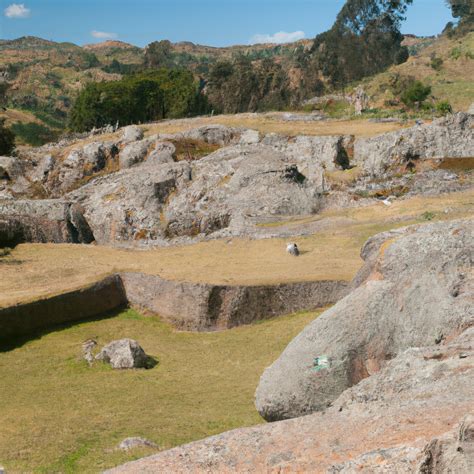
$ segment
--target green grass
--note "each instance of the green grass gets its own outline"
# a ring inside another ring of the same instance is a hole
[[[254,406],[254,392],[263,369],[273,362],[293,337],[319,313],[300,313],[222,332],[210,333],[178,332],[155,317],[144,316],[130,309],[109,319],[86,322],[51,332],[9,351],[0,352],[0,407],[1,419],[0,442],[0,461],[8,472],[95,472],[152,453],[150,448],[138,449],[126,454],[113,449],[123,439],[130,436],[144,436],[164,449],[234,428],[263,423]],[[81,358],[81,342],[93,336],[102,345],[113,339],[128,337],[137,339],[147,352],[160,362],[152,370],[115,371],[100,363],[90,368]]]

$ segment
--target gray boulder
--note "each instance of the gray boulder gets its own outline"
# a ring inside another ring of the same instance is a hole
[[[120,168],[123,169],[132,167],[134,165],[144,161],[148,153],[151,143],[152,143],[150,139],[144,139],[142,140],[133,142],[125,146],[121,152],[119,156],[120,162]]]
[[[406,349],[436,344],[462,328],[474,324],[474,279],[471,271],[474,258],[474,220],[466,220],[410,227],[376,236],[368,241],[361,252],[367,263],[356,280],[357,288],[346,297],[307,326],[288,346],[279,358],[263,374],[256,392],[256,407],[266,420],[276,420],[300,416],[327,408],[346,389],[378,371],[390,360]]]
[[[243,131],[240,137],[239,144],[246,145],[256,144],[260,142],[260,133],[256,130],[249,130],[251,129]]]
[[[176,147],[170,142],[157,142],[154,149],[148,157],[146,162],[149,164],[157,165],[169,163],[173,163],[176,152]]]
[[[30,171],[29,178],[34,182],[43,182],[47,179],[48,175],[54,168],[56,162],[54,158],[51,154],[47,154],[42,157],[37,163],[31,172]]]
[[[145,163],[102,177],[98,178],[67,195],[67,199],[81,203],[85,210],[84,215],[92,229],[96,240],[100,244],[114,244],[133,241],[140,242],[158,239],[162,237],[166,224],[163,219],[162,212],[172,194],[186,185],[190,178],[190,167],[188,163],[163,164],[159,166],[150,166]]]
[[[22,167],[19,160],[17,158],[0,156],[0,181],[3,180],[11,181],[16,179],[22,175]]]
[[[119,340],[113,341],[107,345],[96,355],[96,359],[110,364],[112,368],[117,369],[147,368],[148,357],[136,340],[125,338]]]
[[[124,142],[131,142],[141,140],[143,137],[143,130],[139,127],[135,125],[129,125],[131,126],[124,127],[122,130],[121,140]]]
[[[180,134],[184,138],[202,141],[210,144],[214,144],[222,146],[226,146],[237,142],[240,137],[241,130],[219,125],[209,125],[186,131]]]
[[[447,158],[471,158],[474,154],[474,116],[463,113],[458,113],[434,121],[430,124],[420,125],[407,129],[370,138],[361,138],[356,140],[354,146],[354,162],[362,167],[366,173],[376,177],[385,175],[389,171],[398,168],[407,169],[416,166],[417,162],[423,160],[441,160]]]
[[[236,235],[245,231],[246,222],[257,217],[316,213],[320,206],[324,183],[322,169],[315,164],[309,177],[302,174],[295,162],[283,154],[263,145],[255,145],[247,146],[237,145],[224,148],[198,161],[192,168],[192,181],[171,200],[165,210],[168,237],[187,236],[195,236],[199,234],[208,234],[225,229],[227,233]]]
[[[0,246],[12,246],[24,242],[78,243],[91,243],[94,239],[93,234],[83,214],[85,210],[78,204],[61,200],[12,200],[0,200]]]

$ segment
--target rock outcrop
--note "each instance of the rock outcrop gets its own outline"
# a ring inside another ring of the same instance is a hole
[[[14,246],[21,242],[89,243],[94,240],[93,234],[83,214],[83,210],[79,204],[61,200],[6,200],[0,202],[0,246]]]
[[[262,416],[268,420],[291,418],[326,409],[343,391],[380,370],[390,360],[408,348],[427,346],[440,342],[474,323],[474,281],[472,270],[474,255],[474,220],[409,227],[377,236],[367,242],[362,251],[366,264],[356,281],[360,286],[309,325],[292,341],[279,358],[262,376],[256,394],[256,405]],[[326,367],[318,364],[321,357],[328,361]]]
[[[257,234],[257,224],[284,216],[305,216],[317,213],[324,209],[359,206],[392,196],[399,198],[408,195],[460,191],[472,185],[474,161],[473,116],[461,113],[434,122],[367,139],[357,139],[349,135],[289,137],[272,133],[264,135],[257,131],[211,125],[173,134],[160,134],[143,138],[143,130],[134,126],[124,128],[121,139],[72,145],[50,145],[28,152],[21,158],[0,158],[0,198],[10,201],[53,197],[82,205],[83,215],[98,243],[129,246],[160,245],[211,238]],[[204,157],[182,154],[188,143],[209,144],[222,148]],[[357,164],[364,172],[357,174],[337,178],[339,171],[348,169]],[[464,160],[465,166],[460,166],[458,160]],[[21,211],[22,215],[29,219],[29,214]],[[449,171],[452,164],[457,172]]]
[[[420,161],[427,160],[440,160],[448,158],[474,158],[474,116],[463,113],[458,113],[434,121],[432,124],[418,125],[412,128],[385,134],[371,138],[363,138],[355,140],[354,149],[354,163],[362,166],[365,172],[372,176],[384,176],[388,171],[408,170],[415,168]]]

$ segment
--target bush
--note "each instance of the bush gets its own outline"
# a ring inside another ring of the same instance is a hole
[[[15,146],[15,135],[10,129],[5,126],[5,119],[0,119],[0,155],[7,155],[7,156],[11,154]]]
[[[431,92],[431,86],[426,86],[420,81],[414,81],[401,95],[401,100],[406,106],[411,107],[415,105],[422,105]]]
[[[447,101],[441,101],[436,104],[436,110],[439,114],[444,115],[451,113],[452,113],[452,108],[449,102]]]
[[[431,59],[431,66],[434,70],[439,71],[442,69],[443,63],[444,62],[442,58],[435,56],[434,55]]]

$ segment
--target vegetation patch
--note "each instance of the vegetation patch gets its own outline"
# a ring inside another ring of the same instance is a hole
[[[0,433],[0,459],[8,472],[96,472],[153,452],[148,448],[126,452],[114,450],[121,440],[130,436],[145,437],[165,449],[235,428],[257,424],[263,422],[254,407],[254,394],[259,378],[265,367],[272,363],[286,346],[318,313],[302,313],[216,333],[189,333],[176,331],[156,317],[144,316],[130,309],[110,319],[88,322],[57,330],[34,340],[19,344],[17,348],[0,354],[2,381],[0,388],[0,410],[2,414],[2,429]],[[159,364],[151,370],[132,370],[116,371],[104,364],[95,364],[91,369],[81,357],[83,341],[93,337],[101,345],[125,337],[136,339],[146,352],[159,360]]]
[[[220,145],[215,144],[211,144],[201,140],[182,138],[184,139],[179,139],[171,140],[176,149],[176,161],[194,161],[206,156],[216,151],[220,148]]]

